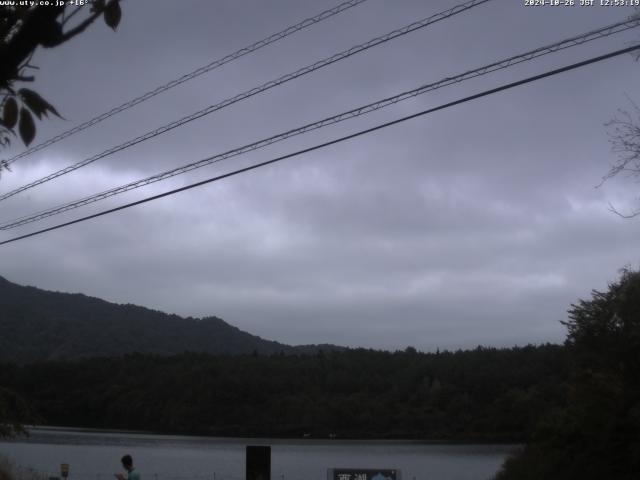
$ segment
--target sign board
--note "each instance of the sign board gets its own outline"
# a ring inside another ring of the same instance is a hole
[[[328,469],[327,476],[327,480],[401,480],[400,470],[396,469],[370,469],[360,468],[362,469],[354,468],[334,468],[332,469]]]

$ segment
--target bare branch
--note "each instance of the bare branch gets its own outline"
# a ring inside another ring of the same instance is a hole
[[[606,181],[622,172],[626,172],[631,176],[640,176],[640,107],[631,100],[632,111],[618,109],[618,115],[604,125],[609,128],[608,135],[612,151],[618,155],[617,160],[612,164],[608,173],[604,176],[600,185]]]
[[[615,208],[611,203],[612,202],[608,202],[609,210],[611,212],[617,215],[622,218],[627,219],[633,218],[639,216],[640,214],[640,209],[638,209],[631,211],[631,213],[625,215]]]

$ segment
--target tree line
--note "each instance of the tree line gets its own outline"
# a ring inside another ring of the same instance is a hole
[[[541,414],[558,405],[565,396],[568,374],[566,349],[558,344],[504,349],[486,348],[454,352],[420,353],[411,347],[396,353],[360,349],[297,355],[249,355],[233,356],[187,353],[169,357],[145,354],[135,354],[117,358],[99,358],[61,362],[48,362],[24,365],[4,364],[0,370],[0,383],[28,400],[43,422],[53,425],[147,430],[160,432],[239,436],[303,436],[353,438],[411,438],[465,440],[525,440]]]

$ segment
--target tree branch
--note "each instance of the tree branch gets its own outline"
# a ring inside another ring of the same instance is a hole
[[[74,11],[63,19],[62,24],[63,26],[77,14],[83,8],[82,6],[78,6]]]
[[[83,32],[89,26],[103,13],[104,9],[96,9],[90,16],[78,25],[70,30],[62,34],[60,38],[60,42],[50,46],[56,46],[69,40],[75,36]]]
[[[635,210],[630,213],[625,215],[615,208],[611,203],[612,202],[608,202],[609,207],[609,211],[610,211],[615,214],[622,218],[627,219],[635,218],[636,217],[640,215],[640,210]]]

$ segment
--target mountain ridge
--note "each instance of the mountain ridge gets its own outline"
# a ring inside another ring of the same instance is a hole
[[[184,317],[132,304],[118,304],[80,293],[67,293],[45,290],[32,286],[18,285],[0,276],[0,362],[28,363],[42,361],[71,360],[83,358],[120,356],[132,353],[144,353],[168,356],[186,352],[232,355],[256,353],[261,354],[292,354],[311,353],[323,349],[343,349],[332,345],[309,345],[293,346],[253,335],[234,326],[215,316],[208,316],[200,318]]]

